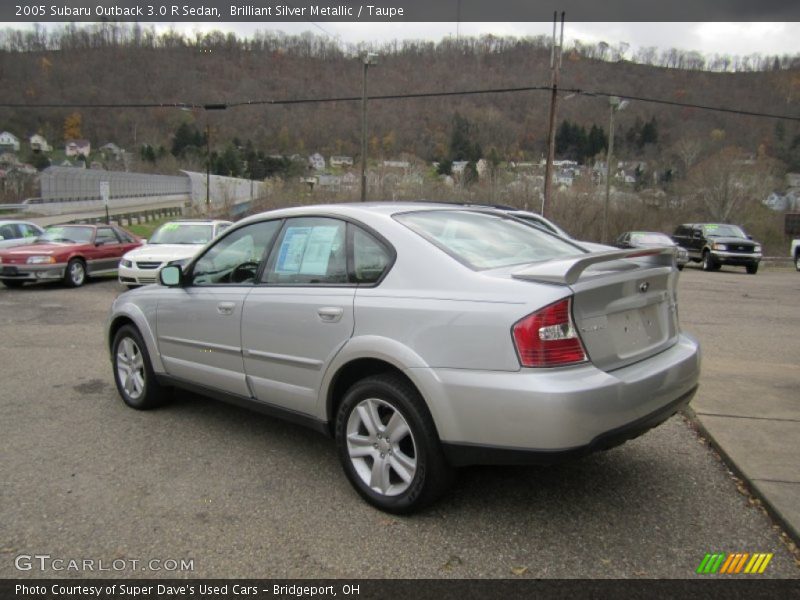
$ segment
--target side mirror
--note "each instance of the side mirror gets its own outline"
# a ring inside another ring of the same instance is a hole
[[[180,285],[182,278],[182,271],[180,266],[176,265],[167,265],[160,270],[159,275],[159,284],[170,287],[175,287]]]

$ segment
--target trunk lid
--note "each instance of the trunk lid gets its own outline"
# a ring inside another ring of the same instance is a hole
[[[672,346],[677,340],[679,332],[676,291],[678,272],[674,267],[674,247],[662,247],[647,249],[617,250],[574,257],[533,265],[514,272],[511,276],[517,279],[567,286],[573,291],[573,318],[587,354],[593,364],[604,370],[612,370],[643,360]]]

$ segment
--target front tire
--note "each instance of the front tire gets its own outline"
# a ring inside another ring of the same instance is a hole
[[[134,409],[143,410],[154,408],[163,404],[167,398],[167,389],[160,385],[156,379],[147,349],[137,329],[129,325],[125,325],[116,333],[112,347],[112,359],[115,381],[118,392],[126,404]]]
[[[709,251],[704,251],[702,258],[702,269],[707,272],[716,271],[720,270],[720,265],[716,263],[713,257]]]
[[[24,284],[24,281],[16,280],[3,280],[3,283],[5,287],[15,289],[21,288]]]
[[[82,259],[73,258],[69,261],[64,274],[64,283],[69,287],[79,287],[85,283],[86,277],[86,266]]]
[[[397,514],[409,513],[425,507],[440,497],[448,489],[453,477],[453,469],[445,460],[433,421],[420,395],[410,383],[397,375],[387,374],[368,377],[354,384],[345,395],[336,416],[335,430],[338,454],[347,478],[356,490],[367,502],[384,511]]]
[[[749,274],[755,274],[758,272],[759,264],[757,263],[753,263],[755,264],[750,264],[746,265],[746,272]]]

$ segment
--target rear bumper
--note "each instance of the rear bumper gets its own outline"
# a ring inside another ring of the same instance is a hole
[[[689,404],[697,389],[697,386],[665,406],[642,418],[613,430],[608,431],[599,435],[586,445],[574,448],[555,450],[532,450],[463,444],[443,443],[443,450],[448,461],[454,466],[503,464],[508,465],[549,465],[577,458],[598,451],[610,449],[642,435],[665,421]]]
[[[672,347],[643,361],[609,372],[602,371],[590,364],[558,369],[524,369],[514,372],[482,371],[447,369],[412,369],[410,375],[426,398],[445,449],[454,464],[522,462],[531,463],[548,462],[610,446],[640,434],[672,415],[690,400],[698,384],[700,369],[700,347],[694,339],[682,333]]]

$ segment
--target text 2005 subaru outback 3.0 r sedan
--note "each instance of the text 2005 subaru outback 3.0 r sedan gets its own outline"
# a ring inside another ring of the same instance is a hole
[[[118,391],[127,404],[141,410],[159,405],[170,387],[185,388],[288,418],[334,436],[346,476],[363,498],[385,511],[405,513],[430,503],[448,487],[454,466],[481,463],[548,463],[617,445],[664,421],[689,402],[697,386],[700,363],[698,343],[679,329],[676,290],[678,276],[672,247],[588,253],[577,244],[539,230],[505,214],[486,209],[415,203],[308,206],[274,211],[241,220],[184,267],[168,266],[161,271],[160,283],[120,295],[114,302],[108,324],[108,339]]]

